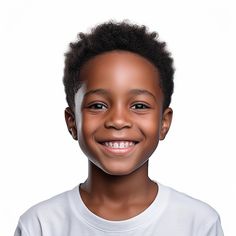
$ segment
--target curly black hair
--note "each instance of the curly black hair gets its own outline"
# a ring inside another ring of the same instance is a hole
[[[116,22],[110,19],[110,21],[100,24],[93,28],[89,34],[81,33],[78,34],[78,40],[70,45],[69,51],[65,55],[65,64],[63,81],[65,89],[67,103],[74,111],[74,97],[76,93],[81,86],[82,81],[80,81],[79,76],[81,68],[88,60],[100,54],[114,50],[126,50],[138,54],[147,59],[157,68],[160,74],[160,86],[164,95],[164,102],[163,107],[164,109],[168,107],[171,101],[171,97],[174,87],[173,79],[174,73],[173,60],[166,48],[166,43],[158,41],[158,34],[155,32],[148,32],[147,27],[129,23],[125,20],[121,22]]]

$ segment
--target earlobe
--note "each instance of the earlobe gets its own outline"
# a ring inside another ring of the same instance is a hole
[[[164,140],[166,135],[168,132],[171,125],[172,118],[173,114],[173,110],[169,107],[168,108],[167,107],[163,113],[162,120],[162,121],[160,133],[160,140]]]
[[[75,117],[74,113],[70,107],[67,107],[65,110],[65,119],[69,133],[72,135],[73,139],[78,140],[77,134],[77,130],[76,126]]]

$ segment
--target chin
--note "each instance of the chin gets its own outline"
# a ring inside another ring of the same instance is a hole
[[[103,169],[104,172],[109,175],[114,176],[124,176],[128,175],[132,173],[132,171],[128,171],[116,170],[117,171],[105,170]]]
[[[128,175],[134,172],[138,169],[140,168],[138,167],[136,167],[136,168],[132,166],[132,167],[121,165],[114,165],[116,166],[112,165],[114,166],[103,166],[99,168],[103,170],[101,171],[103,171],[107,174],[115,176],[123,176]]]

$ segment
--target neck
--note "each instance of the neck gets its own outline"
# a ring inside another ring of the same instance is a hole
[[[89,160],[89,165],[88,178],[81,186],[82,191],[85,192],[88,197],[91,196],[95,201],[97,200],[109,202],[135,202],[133,201],[141,202],[145,201],[148,197],[148,193],[155,192],[156,186],[150,179],[148,176],[148,161],[142,166],[130,174],[123,176],[116,176],[107,174],[91,162]]]

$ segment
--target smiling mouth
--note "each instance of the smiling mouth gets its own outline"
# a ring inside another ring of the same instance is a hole
[[[115,140],[117,141],[106,141],[101,143],[105,150],[111,152],[115,154],[125,154],[133,150],[135,146],[138,142],[134,141],[129,141],[125,140],[123,141],[119,141]]]
[[[106,146],[106,147],[118,149],[127,148],[134,146],[137,142],[131,141],[109,141],[101,143]]]

